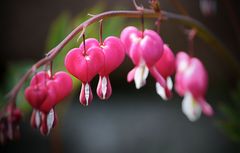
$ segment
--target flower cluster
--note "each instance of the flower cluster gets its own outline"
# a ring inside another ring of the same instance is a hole
[[[36,74],[32,79],[30,83],[30,86],[26,88],[25,92],[25,96],[29,103],[34,109],[32,113],[31,120],[31,124],[33,128],[40,128],[40,132],[44,135],[47,135],[54,126],[56,125],[57,121],[57,117],[56,113],[54,109],[55,105],[59,103],[61,101],[68,95],[69,95],[72,90],[72,80],[70,76],[66,73],[64,72],[57,72],[56,74],[52,75],[48,73],[45,71],[41,71]]]
[[[84,39],[78,48],[74,48],[69,51],[65,58],[65,66],[69,73],[81,81],[82,85],[79,100],[83,106],[87,106],[91,104],[93,97],[91,82],[93,78],[98,74],[99,80],[96,90],[98,96],[101,100],[105,100],[109,99],[112,93],[112,89],[109,75],[124,62],[125,53],[132,61],[135,66],[128,74],[127,79],[128,83],[134,81],[137,89],[139,89],[145,85],[149,72],[156,81],[156,91],[164,101],[171,98],[172,94],[173,82],[171,78],[176,71],[175,80],[175,89],[178,94],[183,97],[182,108],[184,114],[193,122],[200,117],[201,112],[209,116],[213,114],[212,108],[206,101],[204,97],[207,89],[207,73],[203,65],[199,59],[190,56],[184,52],[179,52],[176,57],[170,48],[155,31],[146,29],[138,30],[136,27],[128,26],[121,32],[120,38],[113,36],[107,37],[102,43],[101,39],[100,42],[94,38]],[[65,97],[70,94],[72,87],[72,81],[69,75],[64,72],[58,72],[53,75],[41,70],[32,79],[29,86],[25,91],[25,97],[34,109],[32,113],[31,122],[32,127],[36,128],[40,128],[41,133],[44,135],[48,134],[52,128],[57,124],[57,116],[54,107]]]
[[[109,36],[111,37],[106,38],[103,43],[99,43],[96,39],[90,38],[85,41],[81,44],[79,48],[75,48],[70,51],[66,56],[65,61],[65,65],[67,69],[71,74],[77,78],[82,81],[82,86],[80,95],[79,100],[82,105],[87,106],[92,102],[93,97],[92,90],[90,84],[93,77],[99,74],[99,80],[97,88],[97,94],[100,98],[104,100],[109,98],[112,93],[112,89],[109,77],[110,73],[114,70],[123,62],[125,55],[125,48],[122,42],[119,38],[113,36]]]
[[[213,114],[211,107],[204,98],[207,87],[207,73],[203,65],[199,59],[191,57],[185,53],[179,52],[176,60],[172,51],[166,43],[165,45],[159,34],[152,30],[148,30],[148,29],[140,31],[136,27],[130,26],[123,29],[119,38],[111,36],[105,39],[103,43],[97,41],[96,39],[92,38],[83,41],[79,48],[75,48],[69,51],[65,58],[65,65],[68,71],[77,78],[82,81],[82,86],[79,98],[81,104],[87,106],[92,102],[93,98],[92,89],[90,85],[93,78],[98,74],[99,76],[99,80],[97,88],[97,94],[102,101],[111,97],[112,89],[109,77],[110,73],[118,67],[123,61],[126,53],[130,58],[135,66],[128,74],[127,78],[128,82],[132,82],[134,80],[136,88],[139,89],[145,85],[149,73],[153,76],[156,81],[156,91],[164,100],[168,100],[172,95],[173,82],[171,77],[176,71],[175,88],[177,92],[180,96],[185,96],[182,105],[182,109],[185,115],[192,121],[196,120],[200,115],[202,110],[205,114],[209,116]]]

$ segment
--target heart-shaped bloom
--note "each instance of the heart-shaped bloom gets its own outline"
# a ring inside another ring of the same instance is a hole
[[[92,47],[100,48],[104,56],[102,68],[98,71],[99,75],[99,80],[97,88],[97,92],[98,96],[102,99],[107,99],[111,96],[112,92],[112,89],[109,77],[109,74],[113,71],[123,62],[125,55],[125,49],[123,44],[119,38],[112,36],[110,36],[105,39],[101,45],[97,40],[93,38],[90,38],[85,41],[86,45],[88,45]],[[80,48],[83,49],[83,44],[81,44]]]
[[[202,111],[205,115],[211,116],[214,113],[211,107],[207,102],[205,99],[206,89],[207,91],[208,79],[207,72],[204,67],[201,61],[195,57],[191,57],[184,52],[179,52],[176,57],[176,68],[175,85],[175,89],[177,93],[181,96],[185,96],[184,97],[182,104],[182,109],[184,113],[189,119],[189,120],[193,121],[197,120],[200,116]]]
[[[65,97],[69,95],[72,90],[72,80],[70,76],[66,73],[64,72],[58,72],[52,76],[48,73],[44,71],[40,71],[42,72],[37,73],[32,79],[28,88],[26,88],[25,92],[25,96],[29,103],[34,109],[32,113],[31,120],[31,124],[33,128],[40,128],[41,133],[44,135],[48,134],[50,131],[55,125],[57,121],[56,120],[56,114],[54,110],[55,105],[62,101]],[[54,117],[52,117],[52,114],[54,114]]]
[[[136,88],[139,89],[146,84],[146,78],[147,78],[149,71],[151,74],[162,87],[167,90],[168,89],[166,83],[165,79],[162,76],[158,71],[155,65],[157,62],[161,57],[163,53],[163,42],[161,38],[155,31],[149,30],[144,30],[144,32],[140,31],[136,28],[132,26],[129,26],[124,29],[121,33],[121,39],[124,44],[125,44],[126,50],[127,55],[130,57],[133,62],[135,66],[128,74],[127,80],[130,82],[134,80]],[[166,96],[169,97],[170,95],[170,91],[166,91]]]
[[[47,113],[58,103],[62,100],[67,96],[69,95],[72,90],[72,80],[70,76],[67,73],[63,72],[58,72],[51,77],[47,72],[43,71],[42,71],[38,73],[31,79],[30,85],[25,91],[25,96],[28,101],[32,107],[40,111]]]
[[[172,80],[170,76],[174,74],[175,72],[175,57],[172,51],[168,46],[169,45],[164,44],[163,49],[164,47],[164,51],[163,54],[156,64],[155,65],[155,66],[158,71],[163,77],[167,82],[167,86],[165,87],[168,89],[163,88],[157,81],[156,84],[156,90],[159,95],[165,100],[166,100],[170,97],[165,93],[172,90],[173,84]]]
[[[85,106],[88,106],[91,102],[93,98],[93,96],[90,84],[91,80],[98,74],[103,65],[104,57],[104,55],[101,48],[99,47],[94,46],[93,44],[95,44],[95,40],[93,39],[87,39],[85,43],[85,47],[84,48],[83,43],[80,48],[75,48],[69,51],[65,58],[65,65],[67,69],[71,74],[77,78],[82,81],[82,86],[79,99],[81,104]]]

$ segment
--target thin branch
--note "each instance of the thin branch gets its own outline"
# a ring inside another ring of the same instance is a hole
[[[111,17],[116,17],[116,16],[120,17],[137,18],[141,18],[143,14],[145,18],[158,18],[160,14],[161,15],[168,19],[168,20],[188,26],[194,28],[198,31],[198,36],[204,40],[215,49],[216,53],[220,55],[223,59],[227,60],[227,64],[229,64],[238,75],[240,77],[240,73],[239,64],[236,59],[232,56],[226,47],[202,24],[196,20],[187,16],[179,15],[165,11],[157,12],[147,9],[142,10],[144,11],[130,11],[126,10],[116,11],[109,11],[101,13],[97,15],[95,15],[84,22],[74,29],[67,37],[48,53],[46,54],[49,55],[41,59],[29,69],[15,86],[8,94],[9,102],[12,100],[15,100],[18,93],[24,83],[36,69],[53,60],[59,53],[64,46],[70,41],[80,32],[90,25],[94,23],[99,21],[99,20]]]
[[[182,14],[182,15],[189,16],[189,14],[185,7],[178,1],[180,0],[170,0],[171,2],[178,11],[178,12]]]

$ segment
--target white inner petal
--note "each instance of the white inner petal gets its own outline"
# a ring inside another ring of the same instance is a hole
[[[51,109],[47,116],[47,123],[48,131],[49,133],[52,127],[53,127],[54,119],[54,111],[55,110]]]
[[[167,100],[166,94],[164,89],[157,81],[156,83],[156,91],[159,96],[164,100]]]
[[[35,110],[36,114],[35,112],[35,123],[37,128],[39,128],[39,127],[41,123],[41,112],[37,110]]]
[[[169,90],[172,90],[173,86],[173,82],[171,78],[172,77],[167,77],[167,81],[166,79],[167,83],[167,86]]]
[[[85,94],[86,104],[87,107],[89,103],[90,91],[90,87],[88,83],[86,83],[84,90]]]
[[[107,78],[105,77],[103,77],[102,80],[101,84],[102,82],[102,88],[101,88],[103,96],[103,99],[105,99],[107,91]]]
[[[137,89],[139,89],[146,84],[146,81],[149,71],[146,65],[144,64],[141,65],[136,68],[136,69],[134,77],[135,85]]]
[[[182,104],[182,109],[183,113],[187,116],[190,121],[196,121],[201,115],[201,108],[200,106],[195,100],[190,92],[187,92],[184,97]]]

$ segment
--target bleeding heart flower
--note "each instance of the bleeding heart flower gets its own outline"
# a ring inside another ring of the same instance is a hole
[[[72,80],[70,76],[67,73],[63,72],[58,72],[54,75],[51,77],[47,72],[43,71],[37,73],[32,79],[28,88],[26,88],[25,92],[25,96],[26,98],[32,106],[34,108],[40,111],[47,113],[58,103],[62,100],[68,95],[69,95],[72,90]]]
[[[56,114],[54,110],[54,106],[64,99],[65,97],[69,95],[72,90],[73,87],[71,78],[67,73],[63,72],[58,72],[52,76],[48,73],[44,71],[40,71],[42,72],[37,73],[32,79],[28,88],[26,88],[25,92],[25,96],[28,101],[33,108],[34,108],[32,113],[30,122],[32,127],[35,128],[40,128],[41,133],[44,135],[48,134],[52,128],[56,125],[57,119]]]
[[[125,49],[123,44],[119,38],[112,36],[108,37],[107,37],[102,44],[97,41],[97,40],[93,38],[87,39],[85,43],[90,46],[92,47],[101,48],[102,51],[104,56],[103,65],[101,69],[99,71],[99,80],[97,88],[97,92],[98,96],[102,99],[107,99],[111,96],[112,92],[112,89],[109,77],[109,74],[114,70],[123,62],[125,55]],[[81,44],[80,48],[83,49],[83,44]]]
[[[200,116],[202,110],[205,115],[211,116],[214,113],[211,107],[207,102],[204,97],[206,92],[208,83],[208,79],[207,72],[204,67],[200,60],[194,57],[191,57],[184,52],[179,52],[177,55],[176,62],[176,66],[177,72],[175,78],[175,89],[180,96],[184,96],[184,98],[182,104],[182,109],[184,113],[189,119],[189,120],[193,121],[197,120]]]
[[[165,89],[166,89],[166,94],[168,98],[170,96],[170,92],[166,86],[166,81],[158,71],[155,66],[154,66],[161,57],[163,53],[163,42],[161,38],[155,31],[149,30],[144,30],[144,32],[140,31],[137,28],[130,26],[124,29],[121,33],[121,39],[123,43],[124,43],[127,50],[126,52],[131,59],[135,65],[135,68],[130,71],[127,78],[128,82],[135,81],[136,88],[139,89],[146,84],[146,79],[150,70],[151,74],[161,86]]]
[[[163,49],[164,47],[164,50],[163,54],[156,64],[155,65],[155,66],[158,71],[164,78],[167,82],[167,84],[165,88],[163,88],[157,81],[156,84],[156,90],[159,95],[165,100],[166,100],[171,96],[167,96],[166,92],[171,91],[173,86],[173,84],[172,80],[170,76],[174,74],[175,70],[175,57],[173,53],[169,47],[167,46],[169,45],[164,44]],[[170,93],[171,95],[171,92]]]
[[[79,99],[81,104],[85,105],[83,106],[88,106],[91,102],[93,98],[90,83],[94,76],[98,74],[103,65],[104,56],[102,52],[102,48],[94,46],[95,40],[93,39],[87,39],[85,43],[85,47],[75,48],[68,52],[68,53],[65,58],[65,65],[67,69],[71,74],[77,78],[82,81],[82,86]]]
[[[40,110],[46,113],[48,113],[54,106],[60,102],[67,96],[71,93],[73,87],[72,82],[72,80],[70,76],[65,72],[56,72],[50,79],[50,75],[48,80],[46,86],[47,84],[48,90],[48,95],[47,97],[41,106]]]

